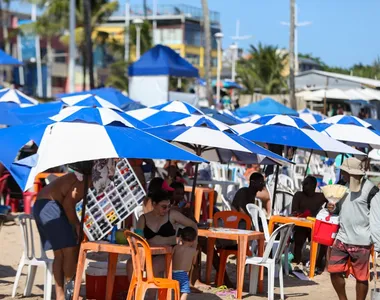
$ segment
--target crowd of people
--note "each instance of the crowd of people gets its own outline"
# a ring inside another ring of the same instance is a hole
[[[376,251],[380,251],[380,196],[379,189],[365,177],[364,164],[356,158],[347,157],[340,166],[341,184],[347,184],[350,191],[345,198],[336,205],[329,203],[322,193],[316,192],[317,180],[312,176],[307,176],[303,181],[302,190],[294,194],[291,210],[292,216],[303,217],[316,217],[319,211],[325,206],[331,214],[340,214],[340,228],[334,244],[328,252],[328,246],[320,246],[316,266],[317,274],[323,273],[326,266],[331,275],[331,281],[340,300],[346,300],[344,273],[348,271],[350,265],[357,282],[356,290],[357,300],[365,300],[368,290],[369,262],[372,244]],[[182,299],[186,299],[187,294],[191,292],[199,292],[198,288],[206,286],[200,281],[199,274],[200,262],[198,253],[202,252],[207,253],[207,239],[197,236],[197,227],[190,201],[186,198],[184,185],[186,181],[176,161],[166,163],[167,178],[154,177],[147,186],[147,196],[143,203],[143,214],[138,220],[135,231],[144,236],[150,245],[169,245],[173,247],[173,278],[180,282]],[[83,196],[83,185],[76,173],[68,173],[42,189],[34,206],[34,214],[44,249],[54,251],[54,260],[53,271],[56,284],[57,299],[65,299],[65,286],[72,281],[76,267],[78,248],[79,223],[75,211],[75,205]],[[263,208],[270,216],[271,204],[265,181],[265,176],[257,166],[248,165],[246,175],[248,179],[248,186],[237,191],[231,204],[232,210],[249,215],[246,205],[255,202],[257,197],[263,201]],[[294,270],[304,270],[302,251],[307,240],[311,241],[311,230],[296,226],[293,234],[294,246],[294,258],[292,265]],[[153,256],[154,275],[158,277],[163,276],[165,265],[164,256]],[[216,270],[219,266],[219,257],[215,248],[213,265]],[[223,281],[229,288],[234,286],[226,273]],[[150,162],[134,162],[133,166],[135,170]],[[133,268],[129,261],[127,265],[128,276],[132,276]],[[150,291],[147,298],[154,298],[154,291]],[[221,241],[216,247],[226,247]],[[148,171],[156,169],[153,164]],[[93,179],[89,183],[94,185]]]

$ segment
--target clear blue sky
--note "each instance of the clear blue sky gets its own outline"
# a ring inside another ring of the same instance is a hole
[[[345,67],[349,67],[355,63],[371,64],[380,53],[380,0],[297,0],[299,11],[299,22],[311,21],[312,25],[299,28],[299,53],[311,53],[319,57],[329,65]],[[235,34],[236,19],[240,19],[240,35],[251,35],[255,37],[248,41],[240,42],[239,46],[247,48],[251,42],[256,45],[259,41],[265,44],[277,45],[281,47],[288,47],[289,35],[288,27],[281,25],[281,21],[289,22],[289,0],[209,0],[209,9],[220,12],[222,28],[225,37],[223,43],[224,47],[228,47],[232,42],[231,36]],[[157,0],[158,4],[186,4],[201,7],[201,0]],[[143,0],[131,0],[131,4],[141,4]],[[153,0],[147,0],[147,4],[151,4]]]

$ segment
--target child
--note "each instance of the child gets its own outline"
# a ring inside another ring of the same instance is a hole
[[[180,239],[180,244],[176,245],[173,249],[173,273],[172,275],[173,279],[179,281],[180,287],[181,296],[181,300],[186,300],[187,296],[190,292],[190,282],[188,273],[192,265],[195,261],[197,256],[196,243],[197,236],[197,232],[194,228],[190,227],[185,227],[179,231]]]

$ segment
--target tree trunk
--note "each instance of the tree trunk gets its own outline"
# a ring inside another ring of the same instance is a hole
[[[204,55],[204,65],[206,85],[206,96],[210,107],[214,105],[213,98],[212,88],[211,83],[211,31],[209,15],[208,2],[207,0],[201,0],[202,2],[203,17],[204,35],[204,44],[205,48]]]
[[[82,49],[81,47],[83,58],[83,78],[82,89],[84,92],[87,88],[86,86],[87,64],[87,60],[86,49],[85,45],[82,45]]]
[[[295,46],[295,0],[290,0],[290,34],[289,55],[289,66],[290,70],[289,77],[289,85],[290,103],[291,107],[296,110],[297,108],[297,104],[295,96],[295,52],[294,54]]]
[[[83,0],[84,13],[84,17],[85,45],[87,62],[89,73],[90,89],[94,89],[95,87],[94,73],[93,58],[92,34],[91,17],[91,0]]]
[[[51,98],[52,96],[52,65],[53,61],[52,39],[53,38],[49,37],[47,39],[47,69],[46,88],[46,96],[47,98]]]

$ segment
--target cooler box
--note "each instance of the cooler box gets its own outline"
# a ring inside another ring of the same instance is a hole
[[[323,209],[318,214],[314,225],[314,229],[313,240],[319,244],[328,246],[332,246],[335,240],[337,233],[339,229],[339,216],[331,216],[328,211]]]
[[[106,294],[107,270],[108,262],[91,262],[86,270],[86,299],[104,300]],[[116,272],[115,277],[112,300],[125,300],[127,295],[129,286],[129,282],[126,271],[126,263],[118,263]]]

